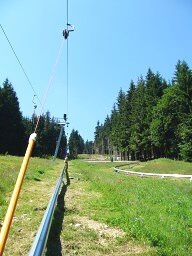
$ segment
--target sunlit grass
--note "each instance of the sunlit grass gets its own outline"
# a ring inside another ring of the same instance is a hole
[[[150,161],[144,162],[139,162],[135,164],[130,164],[122,166],[122,169],[125,169],[135,171],[148,172],[155,173],[174,174],[187,174],[192,175],[192,163],[182,161],[174,160],[163,158],[154,160]]]
[[[23,157],[5,156],[0,156],[0,220],[1,220],[5,213],[5,211],[7,207],[10,196],[14,188],[15,183],[19,172]],[[25,179],[28,180],[41,181],[42,177],[46,171],[52,169],[53,164],[51,160],[36,158],[31,158]]]
[[[117,163],[86,163],[81,160],[75,160],[70,163],[69,171],[72,178],[70,187],[72,195],[71,200],[75,202],[78,207],[66,208],[65,213],[67,217],[64,220],[64,240],[69,245],[77,245],[83,241],[84,252],[89,248],[92,255],[97,255],[98,250],[101,255],[109,255],[113,250],[121,252],[126,249],[126,245],[131,241],[131,245],[138,244],[145,251],[137,255],[149,255],[176,256],[192,255],[192,188],[189,180],[182,180],[151,178],[143,178],[134,176],[115,173],[112,168]],[[26,256],[33,240],[32,232],[36,232],[56,182],[59,177],[63,161],[58,168],[49,160],[35,158],[31,160],[17,208],[16,215],[6,249],[8,255],[20,255],[20,251]],[[0,156],[0,222],[4,215],[18,174],[22,159],[18,157]],[[72,219],[74,217],[78,219],[79,216],[85,216],[90,219],[121,229],[126,233],[126,237],[120,239],[115,243],[105,248],[98,244],[98,234],[86,229],[73,230]],[[161,159],[145,163],[141,163],[138,168],[147,168],[151,173],[153,169],[160,173],[160,170],[165,173],[169,171],[176,173],[189,173],[192,164],[188,163],[165,159]],[[73,249],[77,252],[81,250],[78,246]]]
[[[21,191],[14,216],[4,253],[5,256],[13,255],[17,256],[22,255],[28,255],[31,246],[49,201],[53,192],[53,190],[63,167],[63,161],[58,160],[54,163],[52,160],[36,158],[31,158]],[[2,224],[14,187],[22,161],[23,157],[5,156],[0,156],[0,224]]]
[[[81,180],[86,180],[89,184],[89,191],[99,192],[102,196],[90,201],[85,198],[83,202],[84,208],[89,216],[95,220],[104,222],[112,226],[119,227],[126,232],[127,236],[155,247],[157,251],[157,255],[192,255],[192,238],[191,234],[192,222],[192,188],[189,180],[184,180],[180,181],[154,178],[143,178],[124,175],[113,172],[111,166],[115,164],[97,164],[74,162],[74,167]],[[173,162],[172,170],[175,170],[176,162],[160,158],[159,163],[163,172],[162,165],[170,167]],[[179,170],[187,171],[184,168],[189,168],[189,164],[181,162],[179,165]],[[158,166],[158,160],[156,160],[154,165]]]

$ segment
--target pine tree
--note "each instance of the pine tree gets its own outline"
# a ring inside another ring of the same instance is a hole
[[[85,143],[84,148],[84,153],[87,154],[93,154],[94,153],[93,142],[94,141],[88,141],[88,139]]]
[[[114,103],[113,109],[111,113],[111,130],[109,138],[112,145],[112,151],[114,155],[117,155],[120,147],[119,134],[119,114],[117,110],[116,106]]]
[[[127,150],[128,160],[129,158],[134,159],[135,154],[134,153],[132,149],[131,151],[131,144],[130,140],[131,136],[132,118],[131,119],[132,115],[134,108],[133,109],[134,104],[134,100],[135,90],[136,90],[135,85],[133,81],[131,81],[129,88],[129,89],[126,96],[127,106],[127,131],[126,129],[127,137],[127,141],[128,145]]]
[[[103,133],[102,131],[103,136],[104,152],[106,154],[107,154],[111,155],[112,149],[112,145],[110,140],[111,124],[111,120],[109,116],[107,114],[107,116],[104,122],[103,127]]]
[[[19,102],[16,94],[11,83],[10,83],[8,79],[7,78],[3,84],[2,88],[0,88],[0,153],[1,153],[5,154],[6,152],[13,155],[19,155],[23,154],[26,145],[23,145],[24,137],[24,127],[22,121],[22,115],[20,111]]]
[[[78,155],[78,154],[82,154],[84,150],[84,141],[80,134],[79,135],[78,131],[73,129],[70,135],[69,140],[69,154],[71,155],[69,155],[71,159],[76,159]]]
[[[39,124],[37,140],[36,145],[34,151],[34,155],[37,156],[42,157],[53,156],[55,151],[57,140],[59,136],[60,132],[60,126],[55,118],[51,117],[49,111],[45,113],[45,114],[41,116]],[[64,158],[66,150],[67,144],[65,132],[63,132],[58,153],[58,157],[60,158]],[[31,122],[32,124],[32,120],[31,118]]]
[[[191,113],[192,113],[192,72],[186,62],[184,62],[178,61],[177,65],[176,66],[175,76],[173,81],[175,85],[177,85],[181,93],[185,99],[185,110],[184,110],[186,114]]]
[[[186,62],[179,61],[176,66],[175,76],[171,84],[166,82],[159,73],[154,74],[150,68],[148,71],[145,80],[141,77],[136,86],[131,82],[129,90],[126,95],[121,89],[118,95],[117,101],[114,105],[110,118],[102,124],[98,123],[95,135],[95,145],[99,152],[106,152],[106,140],[110,141],[110,145],[113,149],[113,153],[122,153],[125,157],[126,153],[133,159],[148,159],[160,157],[167,157],[176,158],[180,157],[185,160],[192,161],[192,145],[191,140],[192,134],[191,129],[192,121],[192,72]]]
[[[159,73],[155,74],[150,70],[152,69],[148,69],[146,80],[145,85],[146,83],[146,104],[147,120],[146,124],[147,124],[145,132],[146,142],[147,159],[153,158],[156,153],[151,139],[150,126],[151,123],[153,118],[153,110],[162,96],[164,91],[167,87],[167,84],[165,80],[163,80]]]
[[[179,136],[179,144],[178,142],[179,148],[179,155],[183,160],[192,162],[192,128],[191,130],[192,124],[192,115],[190,115],[185,121],[178,126]]]
[[[118,124],[117,129],[118,127],[119,150],[121,154],[121,158],[122,156],[125,160],[125,154],[128,150],[128,138],[127,134],[128,126],[128,118],[127,120],[128,114],[127,101],[126,94],[121,90],[120,90],[117,101],[118,111]]]
[[[179,152],[178,143],[179,145],[178,128],[179,125],[182,121],[182,117],[185,112],[185,99],[181,93],[177,85],[173,85],[165,90],[163,97],[159,101],[157,105],[154,109],[153,115],[154,117],[151,124],[151,131],[153,144],[158,157],[162,156],[175,158],[178,157]]]
[[[146,95],[145,82],[142,77],[138,80],[138,82],[137,87],[134,93],[132,101],[131,125],[130,130],[131,134],[130,141],[130,147],[131,151],[135,153],[135,159],[146,159],[147,157],[147,153],[146,142],[147,138],[146,134],[147,122],[146,99]]]
[[[96,153],[99,154],[103,152],[101,152],[102,150],[102,124],[101,126],[99,120],[97,123],[97,127],[96,125],[94,134],[95,135],[94,142],[94,148]]]

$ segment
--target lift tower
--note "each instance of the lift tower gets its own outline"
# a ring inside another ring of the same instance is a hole
[[[57,156],[59,148],[61,141],[61,140],[64,130],[66,124],[68,126],[69,123],[67,121],[67,116],[68,115],[64,114],[63,118],[58,118],[58,120],[61,120],[57,123],[60,125],[60,133],[57,141],[54,155],[53,160],[55,160]]]

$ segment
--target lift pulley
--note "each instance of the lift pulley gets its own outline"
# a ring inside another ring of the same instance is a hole
[[[66,40],[68,39],[70,32],[73,32],[75,28],[74,25],[67,23],[67,28],[63,30],[63,35]]]

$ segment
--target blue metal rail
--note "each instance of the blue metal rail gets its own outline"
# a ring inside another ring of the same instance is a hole
[[[29,256],[40,256],[43,254],[47,241],[50,229],[54,211],[59,193],[61,185],[63,180],[64,172],[67,171],[68,165],[67,161],[65,164],[65,165],[64,169],[63,169],[52,196],[43,218],[36,236],[30,251],[29,254]]]

